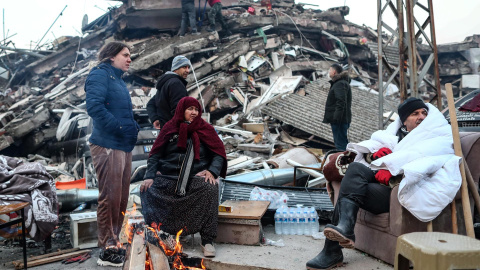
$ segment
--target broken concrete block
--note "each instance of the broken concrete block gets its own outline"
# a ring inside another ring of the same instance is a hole
[[[10,146],[14,141],[12,137],[10,136],[5,135],[1,135],[0,138],[0,150],[2,150]]]
[[[48,120],[50,116],[50,112],[47,108],[43,108],[40,112],[36,114],[32,117],[28,119],[19,119],[19,121],[15,121],[19,124],[10,126],[7,128],[7,132],[15,139],[19,139],[23,137],[30,132],[39,127]]]

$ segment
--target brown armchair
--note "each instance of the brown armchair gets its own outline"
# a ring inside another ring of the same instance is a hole
[[[405,233],[427,231],[427,223],[421,222],[403,207],[400,204],[398,200],[398,185],[392,191],[390,201],[390,212],[376,215],[360,209],[357,216],[357,222],[355,228],[355,248],[363,251],[392,265],[394,264],[394,260],[397,237]],[[480,166],[478,166],[480,159],[480,133],[460,133],[462,148],[467,164],[469,167],[478,190],[478,184],[480,176]],[[452,232],[451,208],[449,204],[441,213],[437,218],[433,220],[433,231],[440,232]],[[459,234],[466,234],[465,225],[460,197],[460,192],[458,192],[456,198],[457,218]],[[333,190],[331,198],[335,205],[340,186],[340,182],[326,182]],[[473,215],[473,200],[470,198]]]

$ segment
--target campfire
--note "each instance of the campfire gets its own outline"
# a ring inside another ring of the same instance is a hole
[[[170,249],[166,243],[159,237],[158,233],[162,224],[152,224],[149,226],[143,222],[127,222],[125,233],[127,234],[129,245],[127,249],[126,260],[124,266],[124,270],[137,269],[153,270],[164,269],[193,270],[198,270],[207,269],[202,258],[189,258],[187,254],[183,253],[183,247],[180,241],[180,237],[184,230],[180,230],[176,235],[174,248]],[[127,215],[133,215],[136,210],[135,204],[132,211],[127,211]],[[143,263],[144,267],[140,267]]]

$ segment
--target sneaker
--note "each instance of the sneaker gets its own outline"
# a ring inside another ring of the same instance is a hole
[[[202,251],[203,252],[205,257],[215,257],[216,253],[214,246],[211,244],[206,244],[205,246],[201,245]]]
[[[211,27],[207,28],[207,31],[210,32],[214,32],[217,30],[215,28]]]
[[[100,266],[107,266],[122,267],[124,263],[125,257],[125,256],[120,254],[119,250],[111,248],[112,249],[106,249],[101,251],[100,255],[96,263]]]
[[[192,35],[200,35],[201,33],[197,31],[193,32],[192,31]]]

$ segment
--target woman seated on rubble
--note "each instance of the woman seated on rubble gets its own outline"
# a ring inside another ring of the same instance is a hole
[[[183,229],[182,235],[200,233],[202,244],[202,250],[205,256],[212,257],[216,255],[212,240],[216,239],[218,216],[218,176],[225,177],[227,164],[224,145],[212,126],[201,118],[201,108],[199,103],[195,98],[186,97],[181,99],[177,106],[174,117],[165,124],[157,138],[150,153],[147,165],[147,169],[141,189],[142,210],[146,223],[152,227],[156,228],[159,236],[169,249],[173,249],[175,244],[174,236],[179,231]]]

